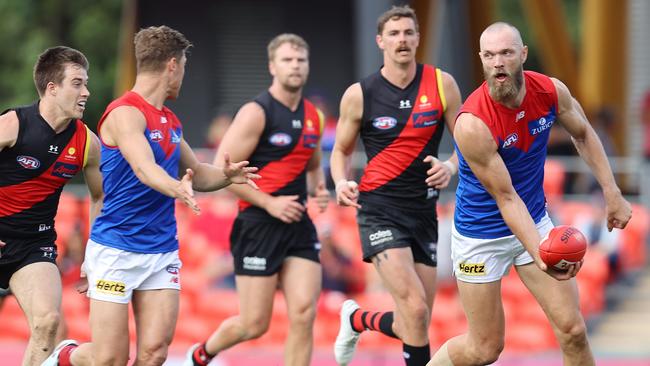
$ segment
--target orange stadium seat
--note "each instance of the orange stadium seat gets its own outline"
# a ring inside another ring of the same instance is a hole
[[[206,319],[212,320],[216,319],[220,321],[230,316],[238,314],[239,310],[239,302],[237,294],[234,290],[214,289],[210,289],[202,292],[195,298],[194,307],[199,315]]]
[[[5,298],[0,314],[0,339],[5,339],[26,340],[29,338],[30,332],[27,321],[19,305],[14,296],[9,296]]]
[[[648,235],[650,230],[650,213],[645,207],[636,204],[632,206],[633,214],[631,219],[626,227],[621,234],[621,247],[620,249],[622,265],[624,270],[637,269],[646,264]]]
[[[552,159],[547,159],[544,168],[544,179],[543,186],[544,192],[547,198],[554,203],[563,197],[566,172],[564,166],[560,161]]]

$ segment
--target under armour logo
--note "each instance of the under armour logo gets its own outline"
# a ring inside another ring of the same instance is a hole
[[[49,150],[48,152],[53,154],[57,154],[59,153],[58,149],[59,147],[55,145],[49,145]]]
[[[400,103],[399,108],[402,109],[411,108],[411,105],[410,100],[400,100]]]
[[[292,127],[295,128],[302,128],[302,125],[301,120],[292,120]]]

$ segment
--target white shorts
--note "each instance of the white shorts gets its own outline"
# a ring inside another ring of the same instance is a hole
[[[452,234],[451,253],[455,277],[463,282],[480,283],[486,283],[499,280],[508,273],[512,265],[519,266],[533,262],[533,259],[518,239],[513,235],[492,239],[481,239],[466,237],[460,234],[452,226]],[[545,215],[535,227],[543,238],[554,226],[549,217]]]
[[[88,239],[85,255],[84,268],[87,276],[89,287],[87,296],[93,299],[117,303],[129,303],[134,290],[174,289],[180,291],[180,269],[182,265],[177,251],[165,253],[149,254],[130,252],[102,245]]]

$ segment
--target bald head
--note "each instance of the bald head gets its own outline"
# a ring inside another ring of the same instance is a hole
[[[515,27],[507,23],[501,22],[497,22],[487,27],[483,32],[480,38],[480,50],[479,54],[482,62],[484,75],[490,89],[490,95],[495,100],[504,103],[510,102],[521,96],[524,84],[523,65],[527,57],[527,47],[523,45],[520,33]]]
[[[487,27],[480,36],[480,45],[481,49],[484,49],[484,45],[490,44],[498,40],[505,41],[511,46],[522,48],[523,46],[523,42],[519,30],[511,24],[503,22],[496,22]]]

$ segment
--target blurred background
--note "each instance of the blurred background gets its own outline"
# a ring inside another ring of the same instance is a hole
[[[392,5],[410,4],[417,12],[420,25],[419,62],[434,64],[455,76],[464,98],[480,84],[483,78],[478,53],[478,38],[484,27],[499,19],[519,27],[530,54],[525,68],[546,73],[563,81],[580,101],[604,145],[621,188],[633,204],[634,216],[626,230],[607,233],[602,193],[561,126],[553,126],[544,183],[550,210],[556,224],[572,224],[584,231],[591,244],[578,279],[582,305],[599,365],[650,365],[650,271],[646,257],[650,224],[650,107],[650,1],[643,0],[414,0],[410,1],[368,0],[301,1],[297,0],[193,0],[182,2],[167,0],[0,0],[0,43],[6,47],[0,56],[0,109],[29,104],[37,98],[32,79],[32,68],[38,54],[50,46],[65,45],[84,51],[90,62],[89,85],[91,96],[83,119],[94,130],[106,104],[132,86],[134,79],[133,34],[142,27],[165,24],[183,32],[193,44],[179,100],[167,103],[183,121],[185,137],[203,161],[212,161],[214,152],[238,108],[270,85],[265,45],[277,34],[289,31],[303,36],[310,45],[311,74],[305,92],[328,116],[323,143],[326,170],[334,137],[340,97],[348,86],[381,67],[382,57],[375,43],[377,17]],[[177,209],[183,268],[180,315],[168,365],[179,365],[186,347],[207,337],[223,319],[238,312],[228,239],[230,226],[237,212],[235,199],[225,191],[199,197],[203,215],[195,217],[178,205]],[[361,304],[381,311],[394,307],[371,266],[362,263],[354,210],[337,208],[333,203],[325,214],[313,214],[323,248],[324,288],[316,321],[314,365],[334,365],[331,348],[338,329],[338,309],[344,298],[353,297]],[[65,190],[56,221],[61,268],[65,284],[63,300],[66,327],[59,336],[88,341],[88,300],[74,291],[87,235],[87,193],[80,179]],[[514,273],[503,280],[503,295],[506,312],[506,347],[498,365],[560,365],[562,357],[544,315]],[[432,349],[466,328],[448,258],[455,181],[440,197],[439,214],[440,287],[434,307],[430,333]],[[222,353],[214,363],[222,365],[281,365],[282,348],[288,325],[283,297],[277,294],[271,328],[265,336]],[[3,365],[19,364],[30,332],[15,299],[8,297],[0,310],[0,360]],[[362,337],[353,365],[401,365],[401,344],[369,332]],[[357,176],[366,162],[361,150],[353,158]],[[453,151],[447,134],[439,152],[443,158]]]

